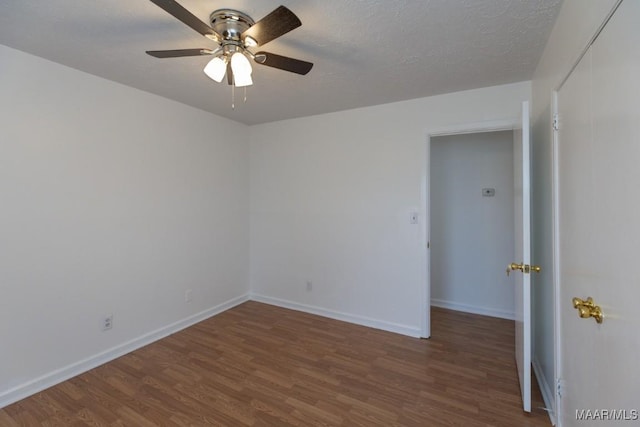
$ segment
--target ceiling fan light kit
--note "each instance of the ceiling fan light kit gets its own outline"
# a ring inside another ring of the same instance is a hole
[[[307,74],[313,67],[312,63],[263,51],[254,53],[248,49],[263,45],[302,25],[300,19],[285,6],[280,6],[256,23],[248,14],[232,9],[219,9],[210,14],[210,25],[206,24],[174,0],[150,0],[155,4],[202,35],[218,44],[217,49],[188,49],[153,51],[147,51],[146,53],[157,58],[171,58],[191,56],[215,56],[204,68],[204,73],[213,80],[220,83],[226,75],[228,84],[234,87],[245,87],[253,85],[251,60],[259,64],[303,75]]]
[[[253,84],[251,76],[252,72],[251,64],[245,55],[242,52],[238,51],[231,56],[231,68],[233,73],[234,79],[234,83],[236,87],[241,87],[248,86]]]
[[[226,72],[227,64],[223,58],[219,57],[216,57],[210,61],[205,67],[203,71],[209,77],[215,81],[219,83],[222,81]]]

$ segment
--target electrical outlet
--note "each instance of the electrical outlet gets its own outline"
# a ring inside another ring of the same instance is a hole
[[[185,291],[184,299],[186,303],[188,303],[192,301],[192,291],[193,290],[189,289]]]
[[[306,283],[306,290],[308,291],[312,291],[313,285],[311,280],[307,280]]]
[[[105,331],[112,329],[113,325],[113,316],[111,313],[103,318],[102,326],[102,330]]]

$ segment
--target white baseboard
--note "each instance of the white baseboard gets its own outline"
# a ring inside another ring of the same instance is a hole
[[[458,311],[487,316],[501,318],[511,320],[515,320],[515,313],[511,311],[495,309],[478,306],[457,303],[449,301],[431,298],[431,305],[437,307]]]
[[[143,335],[93,356],[46,374],[10,389],[0,393],[0,409],[29,396],[88,371],[151,343],[195,324],[249,300],[249,295],[245,294],[227,301],[161,328]]]
[[[551,423],[555,426],[556,425],[556,409],[554,396],[553,389],[547,381],[543,373],[542,368],[537,358],[534,356],[532,359],[532,365],[534,373],[541,391],[542,396],[545,404],[545,408],[548,412]]]
[[[421,334],[421,329],[417,327],[388,322],[357,315],[349,314],[323,308],[281,299],[252,293],[250,297],[251,300],[303,312],[304,312],[369,327],[418,338]]]

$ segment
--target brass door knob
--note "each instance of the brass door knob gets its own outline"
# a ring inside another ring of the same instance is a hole
[[[585,301],[577,297],[574,297],[572,300],[573,307],[578,310],[578,314],[580,318],[588,318],[593,317],[599,324],[603,323],[604,318],[604,314],[599,306],[596,305],[592,297],[588,297]]]
[[[511,271],[519,270],[523,272],[528,274],[532,271],[538,273],[541,271],[541,267],[539,266],[534,265],[530,265],[522,263],[519,264],[514,262],[514,263],[509,264],[506,270],[507,276],[509,276]]]
[[[506,271],[507,276],[509,276],[511,271],[520,270],[520,271],[524,271],[524,264],[512,263],[508,265]]]

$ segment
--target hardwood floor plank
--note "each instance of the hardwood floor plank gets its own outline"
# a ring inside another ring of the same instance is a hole
[[[0,423],[3,427],[53,425],[76,426],[197,426],[201,425],[244,426],[550,426],[548,416],[542,409],[540,390],[534,389],[534,411],[530,415],[522,412],[514,355],[514,324],[510,321],[432,308],[432,339],[421,340],[254,302],[248,302],[0,410]]]
[[[305,426],[304,421],[292,416],[293,408],[291,407],[282,408],[265,403],[262,399],[253,399],[250,404],[254,410],[254,414],[256,418],[255,426]]]
[[[14,417],[10,416],[7,412],[2,409],[0,409],[0,425],[8,427],[15,427],[19,426],[19,425]]]

